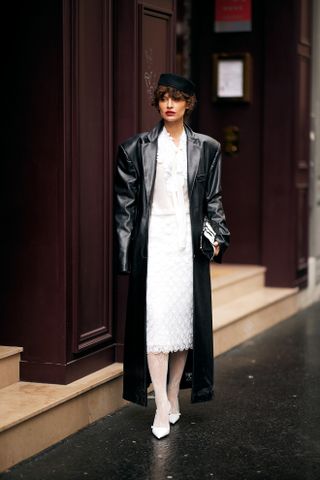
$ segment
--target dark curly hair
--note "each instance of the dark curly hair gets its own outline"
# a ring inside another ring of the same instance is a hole
[[[159,101],[164,99],[165,95],[167,94],[174,100],[185,100],[187,105],[185,114],[183,118],[188,118],[191,113],[194,109],[197,101],[195,95],[189,95],[183,92],[172,87],[164,86],[159,85],[153,92],[152,105],[159,111]]]

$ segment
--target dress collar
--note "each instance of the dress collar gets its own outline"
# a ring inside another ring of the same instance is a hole
[[[161,132],[165,137],[166,138],[172,142],[172,144],[175,148],[176,149],[181,149],[185,147],[186,141],[186,133],[184,128],[183,130],[179,140],[179,145],[176,145],[173,138],[169,132],[167,130],[165,126],[164,125],[162,132]]]

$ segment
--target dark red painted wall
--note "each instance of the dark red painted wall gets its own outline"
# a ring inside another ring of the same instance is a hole
[[[203,9],[194,9],[193,24],[194,28],[193,69],[195,73],[195,80],[199,87],[199,105],[197,113],[196,126],[199,130],[216,138],[223,144],[224,138],[224,128],[231,126],[237,126],[239,130],[240,141],[238,154],[234,156],[223,155],[223,199],[229,226],[232,233],[232,246],[224,257],[228,262],[261,264],[261,175],[262,159],[261,152],[263,81],[263,26],[264,2],[255,2],[253,12],[253,31],[249,33],[245,32],[237,33],[214,33],[214,2],[204,2]],[[213,86],[212,53],[250,53],[252,60],[252,87],[250,103],[227,103],[221,104],[212,101]]]

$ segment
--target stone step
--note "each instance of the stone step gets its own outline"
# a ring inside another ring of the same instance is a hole
[[[2,388],[12,384],[18,382],[20,377],[20,355],[24,348],[13,346],[0,346],[0,388]]]
[[[296,313],[298,309],[298,288],[278,288],[264,287],[214,308],[213,313],[214,348],[215,356],[225,352]]]
[[[61,385],[26,382],[18,382],[0,389],[0,472],[58,442],[64,438],[96,421],[106,415],[117,410],[126,404],[122,397],[122,364],[115,363],[67,385]]]
[[[230,301],[230,299],[234,300],[263,287],[265,283],[265,276],[266,268],[262,266],[250,265],[223,265],[211,264],[212,301],[214,306],[219,306]]]

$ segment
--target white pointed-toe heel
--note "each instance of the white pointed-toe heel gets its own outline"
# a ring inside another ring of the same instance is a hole
[[[151,428],[153,434],[156,438],[160,439],[170,434],[170,422],[169,420],[169,425],[166,427],[159,427],[152,425]],[[170,416],[170,412],[171,408],[170,402],[168,402],[168,417]]]
[[[170,431],[170,426],[168,427],[159,427],[151,426],[152,432],[155,437],[159,439],[160,439],[168,435],[169,435]]]
[[[171,425],[172,423],[172,425],[176,423],[177,423],[181,416],[181,415],[180,411],[179,413],[169,413],[169,421]]]

